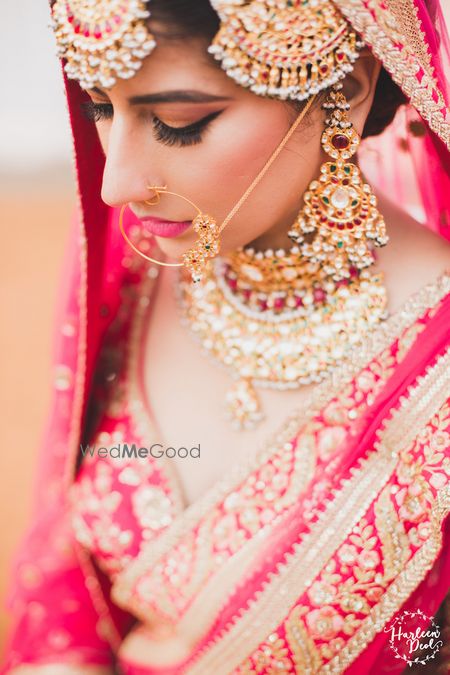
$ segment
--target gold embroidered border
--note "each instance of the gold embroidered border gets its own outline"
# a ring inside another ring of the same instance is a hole
[[[436,281],[425,286],[407,300],[400,309],[396,312],[368,337],[365,349],[353,356],[352,360],[345,363],[328,378],[318,385],[305,405],[296,409],[262,447],[255,448],[243,462],[233,466],[228,474],[208,491],[204,496],[181,512],[168,529],[160,535],[157,541],[150,542],[123,572],[118,574],[113,584],[112,597],[116,603],[141,614],[146,611],[145,603],[140,603],[131,597],[133,584],[140,576],[155,565],[157,560],[172,548],[188,529],[193,528],[203,516],[240,483],[252,471],[269,460],[272,455],[295,436],[301,426],[310,419],[348,383],[361,368],[391,343],[429,308],[435,306],[450,290],[450,272],[446,272],[438,276]],[[145,412],[145,407],[141,405],[139,417],[135,422],[146,438],[150,438],[154,431],[151,420]],[[136,415],[136,410],[133,406],[132,414]]]
[[[333,0],[365,42],[371,47],[376,57],[380,60],[396,82],[408,97],[411,103],[428,123],[431,129],[437,134],[450,150],[450,127],[449,114],[443,96],[430,72],[429,64],[421,62],[420,58],[423,48],[416,54],[407,43],[406,50],[413,59],[407,60],[394,43],[394,38],[378,24],[364,0]],[[383,22],[392,26],[391,33],[395,31],[397,25],[395,16],[393,12],[383,8],[379,0],[373,0],[370,4],[379,15],[387,15]],[[417,40],[422,40],[425,53],[428,51],[424,39],[419,20],[416,15],[417,25]],[[419,65],[425,71],[421,82],[417,79],[416,75]],[[433,91],[437,97],[437,103],[433,97]],[[446,114],[441,111],[445,108]]]
[[[448,399],[450,380],[450,349],[448,349],[416,384],[409,388],[409,396],[401,397],[400,404],[377,435],[379,439],[376,449],[362,462],[350,479],[343,481],[343,487],[328,505],[311,531],[286,559],[286,563],[277,566],[277,575],[272,577],[249,605],[244,614],[240,616],[200,654],[193,665],[186,671],[187,675],[202,675],[206,672],[213,672],[217,675],[227,675],[257,649],[260,643],[283,621],[287,611],[311,584],[390,478],[402,450],[410,445],[421,429]],[[347,665],[352,662],[400,606],[429,570],[441,543],[440,523],[448,512],[447,491],[443,489],[433,509],[434,527],[432,535],[401,574],[401,579],[384,595],[375,614],[380,614],[376,623],[365,622],[363,632],[341,651],[334,661],[333,669],[322,672],[342,673],[338,659],[345,655]]]
[[[439,491],[430,511],[430,516],[432,531],[429,538],[404,568],[363,623],[361,627],[348,641],[337,656],[322,668],[323,674],[342,673],[358,657],[365,648],[392,618],[404,602],[424,578],[427,572],[431,569],[442,544],[441,524],[450,512],[450,487],[448,486]]]
[[[217,615],[219,606],[245,574],[247,567],[254,559],[260,547],[264,545],[266,537],[277,524],[277,519],[261,530],[244,544],[241,549],[227,560],[195,596],[194,600],[177,624],[177,631],[193,643],[197,642],[209,629]]]
[[[431,54],[428,50],[425,40],[425,35],[422,29],[420,20],[418,16],[418,7],[416,7],[413,0],[385,0],[388,10],[392,13],[399,28],[400,35],[408,44],[410,52],[415,55],[423,68],[428,74],[431,80],[437,85],[434,69],[431,60]]]

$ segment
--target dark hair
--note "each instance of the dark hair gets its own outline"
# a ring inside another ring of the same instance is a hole
[[[169,38],[176,39],[192,37],[202,37],[211,42],[220,25],[219,17],[208,0],[151,0],[149,7],[152,19],[164,25],[163,35]],[[392,121],[399,107],[407,101],[407,97],[394,82],[386,70],[382,67],[376,86],[373,104],[366,121],[362,136],[364,138],[380,134]],[[164,26],[169,26],[168,31]]]

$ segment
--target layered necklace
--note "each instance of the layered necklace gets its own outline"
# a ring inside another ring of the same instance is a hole
[[[305,259],[296,245],[288,251],[282,249],[262,251],[241,247],[228,254],[216,257],[201,283],[193,285],[181,268],[175,290],[181,320],[189,329],[206,353],[228,370],[233,380],[225,399],[225,414],[235,429],[253,429],[264,417],[256,388],[294,389],[306,384],[319,382],[361,343],[368,332],[387,316],[387,300],[383,274],[365,269],[350,268],[350,277],[336,281],[325,273],[320,264]]]

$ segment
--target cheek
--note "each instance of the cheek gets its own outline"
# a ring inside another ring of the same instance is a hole
[[[207,135],[198,150],[199,154],[189,173],[192,195],[195,191],[200,207],[222,222],[263,168],[288,131],[292,122],[284,105],[276,104],[275,109],[266,109],[259,105],[256,110],[244,111],[237,120],[232,114]],[[316,177],[321,159],[319,130],[312,127],[296,133],[276,159],[234,217],[222,232],[223,245],[228,248],[242,245],[272,228],[279,226],[289,228],[300,207],[303,194],[312,179]]]
[[[217,129],[216,133],[207,138],[209,160],[203,178],[210,182],[220,186],[225,198],[237,201],[263,167],[289,127],[288,117],[285,111],[259,111],[255,112],[251,110],[235,116],[230,115]],[[231,203],[229,209],[235,204]]]

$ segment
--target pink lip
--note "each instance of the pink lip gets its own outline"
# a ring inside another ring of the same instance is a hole
[[[169,221],[153,217],[146,217],[140,219],[147,231],[156,236],[171,238],[177,237],[188,229],[192,225],[191,221],[178,222],[174,221]]]

